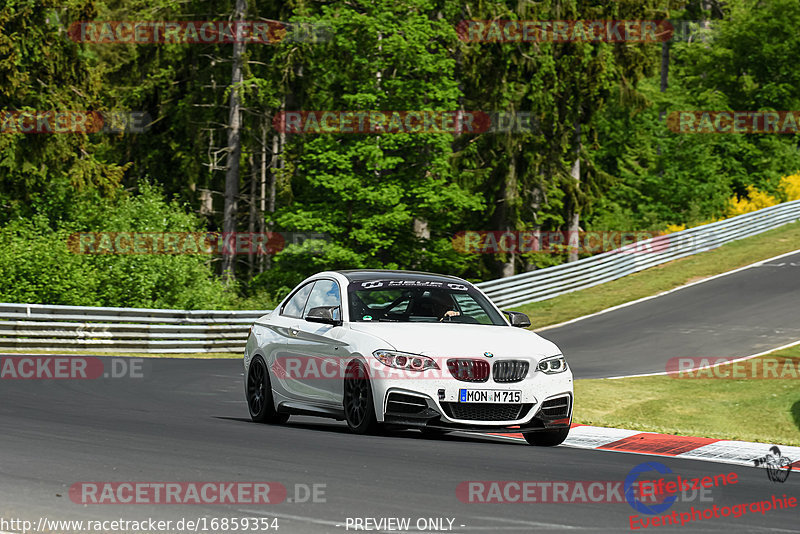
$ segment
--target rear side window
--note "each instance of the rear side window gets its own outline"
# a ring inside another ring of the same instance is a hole
[[[292,317],[301,318],[304,309],[309,296],[315,283],[316,282],[310,282],[298,290],[283,307],[281,311],[281,315]]]

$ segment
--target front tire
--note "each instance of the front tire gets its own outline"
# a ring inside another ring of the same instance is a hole
[[[560,445],[567,437],[571,428],[564,428],[566,429],[539,431],[524,434],[524,438],[530,445],[551,447]]]
[[[374,404],[371,385],[364,365],[359,362],[349,364],[345,376],[343,406],[347,425],[352,432],[358,434],[373,434],[377,432],[379,427],[375,414]]]
[[[269,374],[265,363],[261,356],[256,356],[251,362],[248,370],[247,385],[246,393],[248,406],[251,418],[254,422],[263,423],[280,424],[285,423],[288,419],[290,415],[277,413],[274,404]]]

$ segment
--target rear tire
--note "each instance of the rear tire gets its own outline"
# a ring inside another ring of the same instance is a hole
[[[251,362],[248,371],[246,393],[248,406],[251,418],[255,422],[261,423],[280,424],[285,423],[289,418],[288,414],[277,413],[272,395],[271,383],[268,370],[264,361],[260,356],[256,356]]]
[[[530,445],[551,447],[559,445],[567,438],[570,428],[565,429],[541,431],[528,433],[524,434],[524,438]]]
[[[356,361],[350,364],[345,375],[343,402],[343,407],[347,424],[350,430],[357,434],[373,434],[378,432],[380,426],[376,418],[372,390],[368,375],[364,366],[361,362]]]

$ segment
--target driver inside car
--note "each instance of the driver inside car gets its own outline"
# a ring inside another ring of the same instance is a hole
[[[415,303],[413,315],[438,318],[439,322],[445,321],[450,321],[452,317],[456,317],[461,315],[459,311],[453,310],[454,306],[452,301],[447,295],[435,292],[430,292],[424,296]]]

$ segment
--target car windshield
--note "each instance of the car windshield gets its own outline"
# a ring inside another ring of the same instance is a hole
[[[508,326],[503,318],[479,291],[466,284],[423,280],[373,280],[353,282],[349,287],[349,302],[350,320],[357,322],[432,322]]]

